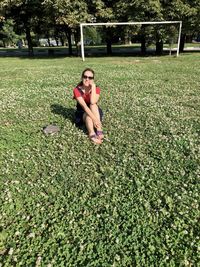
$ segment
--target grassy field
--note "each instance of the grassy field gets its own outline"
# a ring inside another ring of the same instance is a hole
[[[1,108],[0,119],[0,160],[1,164],[0,181],[0,266],[48,266],[103,266],[197,266],[200,261],[199,216],[200,167],[199,162],[200,148],[199,144],[200,124],[200,52],[173,57],[139,57],[91,58],[83,62],[78,58],[40,59],[0,58],[0,104]],[[78,129],[73,123],[75,103],[72,97],[72,89],[79,81],[82,70],[89,66],[96,70],[96,83],[102,88],[100,105],[104,112],[104,128],[106,139],[101,146],[96,146],[91,143],[82,129]],[[52,123],[58,125],[62,131],[52,136],[45,136],[42,131],[43,127]]]

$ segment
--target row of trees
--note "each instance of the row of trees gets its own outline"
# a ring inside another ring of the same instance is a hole
[[[42,36],[49,37],[54,36],[56,40],[60,40],[64,44],[67,38],[69,54],[72,55],[72,34],[74,38],[77,45],[80,39],[79,24],[85,22],[94,22],[139,21],[148,21],[179,20],[183,21],[183,26],[182,30],[180,51],[183,51],[185,40],[187,35],[198,35],[200,24],[200,0],[131,0],[127,1],[119,0],[34,0],[0,0],[0,37],[2,38],[12,32],[19,35],[24,35],[28,44],[29,54],[33,56],[33,48],[32,33]],[[108,53],[112,53],[111,46],[116,30],[110,27],[104,29]],[[146,39],[145,37],[150,29],[143,25],[139,31],[142,52],[145,53],[146,47]],[[161,52],[163,43],[164,33],[158,26],[156,29],[156,47]],[[126,29],[124,29],[123,34],[126,35]]]

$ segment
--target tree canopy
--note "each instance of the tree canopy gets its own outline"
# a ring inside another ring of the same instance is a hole
[[[185,40],[188,35],[192,36],[199,34],[200,18],[200,0],[133,0],[128,1],[116,0],[76,0],[72,1],[68,0],[0,0],[0,27],[1,39],[6,36],[14,40],[17,35],[25,35],[29,50],[31,56],[33,53],[33,42],[32,35],[42,36],[48,38],[51,36],[61,39],[63,45],[65,37],[69,48],[69,53],[72,54],[72,34],[77,45],[79,39],[79,24],[83,22],[100,22],[135,21],[152,21],[175,20],[179,20],[183,21],[183,27],[181,39],[182,43],[181,48],[183,50]],[[141,38],[142,49],[145,51],[146,39],[146,33],[154,33],[157,47],[162,49],[162,44],[165,32],[157,27],[153,28],[144,26],[137,32]],[[118,29],[116,28],[104,28],[105,39],[107,43],[108,52],[112,53],[111,48],[112,39]],[[123,34],[126,35],[126,29]]]

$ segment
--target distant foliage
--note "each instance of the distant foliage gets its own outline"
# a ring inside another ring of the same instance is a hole
[[[15,24],[13,20],[11,19],[7,19],[9,20],[4,20],[2,24],[2,30],[0,32],[2,43],[4,47],[9,46],[15,46],[19,37],[15,32],[14,29]]]

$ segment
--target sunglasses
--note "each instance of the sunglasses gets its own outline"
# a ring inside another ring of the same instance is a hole
[[[90,80],[94,79],[94,77],[83,75],[84,80],[85,79],[89,79]]]

